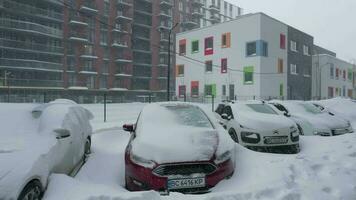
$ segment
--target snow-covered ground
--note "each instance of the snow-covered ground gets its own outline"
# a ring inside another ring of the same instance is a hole
[[[108,104],[108,122],[103,124],[103,104],[84,106],[92,111],[96,118],[93,122],[93,127],[98,133],[93,135],[92,154],[88,161],[74,178],[63,175],[53,175],[45,195],[46,200],[80,199],[101,200],[128,200],[154,200],[158,199],[169,200],[188,200],[192,199],[219,200],[279,199],[284,200],[315,199],[332,200],[337,199],[356,200],[356,134],[350,134],[334,137],[324,137],[312,136],[300,137],[301,151],[298,155],[284,155],[254,152],[237,145],[237,164],[235,174],[231,179],[223,181],[214,188],[210,193],[202,195],[185,195],[177,193],[172,193],[168,196],[161,196],[157,193],[152,191],[146,192],[128,192],[124,187],[124,150],[129,138],[129,133],[124,132],[121,127],[123,123],[135,121],[144,104],[134,103],[130,104]]]

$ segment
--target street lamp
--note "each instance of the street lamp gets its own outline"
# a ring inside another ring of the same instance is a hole
[[[168,41],[168,61],[167,78],[167,101],[170,101],[170,79],[171,71],[170,73],[171,65],[171,35],[173,30],[177,27],[179,23],[177,23],[169,30]]]

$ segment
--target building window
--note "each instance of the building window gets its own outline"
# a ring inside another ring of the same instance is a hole
[[[244,84],[247,85],[252,85],[253,83],[253,79],[254,67],[252,66],[246,66],[248,67],[244,67],[243,72],[244,70]]]
[[[198,97],[199,93],[199,81],[192,81],[191,84],[191,96],[194,97]]]
[[[205,55],[212,55],[213,53],[213,37],[207,37],[209,38],[205,38],[205,49],[204,47],[205,51]]]
[[[332,66],[334,65],[330,66],[330,78],[333,79],[334,79],[334,66]]]
[[[256,42],[250,42],[252,43],[247,43],[246,48],[246,56],[256,56],[257,54]]]
[[[339,79],[339,68],[336,68],[336,79]]]
[[[349,98],[353,98],[353,91],[354,90],[350,89],[348,91],[348,96]]]
[[[290,42],[290,47],[291,51],[297,52],[297,42],[296,42],[292,40]]]
[[[182,39],[184,40],[180,40],[179,43],[179,55],[185,55],[186,53],[186,39]]]
[[[281,49],[285,49],[286,47],[286,36],[284,34],[280,34],[280,47]]]
[[[339,88],[336,87],[335,90],[335,96],[340,96],[339,92]]]
[[[184,65],[177,65],[177,76],[184,76]]]
[[[284,73],[283,59],[278,59],[278,73],[282,73],[280,74]]]
[[[352,81],[352,76],[353,72],[352,74],[352,69],[348,69],[348,80],[351,81]]]
[[[334,88],[332,87],[328,87],[328,98],[333,98],[334,96]]]
[[[231,45],[231,33],[225,33],[223,34],[222,35],[222,39],[221,44],[222,42],[222,48],[229,48]]]
[[[343,79],[345,82],[346,78],[346,70],[343,70]],[[344,94],[344,96],[345,96],[345,95]]]
[[[204,90],[204,95],[207,96],[216,96],[216,86],[215,84],[211,84],[209,85],[205,85]]]
[[[263,56],[267,57],[268,55],[268,43],[264,41],[260,40],[259,41],[251,42],[247,43],[246,46],[246,56]]]
[[[291,74],[296,75],[297,75],[297,65],[295,64],[291,64],[290,67]]]
[[[303,51],[304,55],[310,56],[308,55],[310,55],[309,52],[309,47],[305,45],[303,45]]]
[[[191,49],[192,47],[192,53],[196,53],[199,52],[199,40],[194,40],[196,41],[192,41],[191,45],[192,45]]]
[[[205,72],[212,72],[213,70],[213,64],[211,60],[207,61],[205,63]]]
[[[346,95],[346,86],[343,86],[343,88],[342,92],[344,93],[341,95],[345,97]]]
[[[221,59],[221,73],[227,73],[227,58],[223,58],[225,59]]]
[[[226,85],[222,85],[222,95],[225,96],[226,96]]]
[[[281,83],[279,89],[279,93],[280,97],[283,97],[284,95],[284,87],[283,83]]]
[[[181,98],[183,95],[183,98],[186,94],[186,86],[184,85],[180,85],[179,87],[178,94]]]

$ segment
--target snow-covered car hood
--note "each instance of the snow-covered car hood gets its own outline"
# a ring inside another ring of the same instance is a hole
[[[151,104],[143,109],[138,122],[136,132],[136,138],[133,140],[131,153],[142,158],[153,161],[158,164],[166,163],[181,162],[206,161],[212,159],[216,154],[221,155],[224,151],[232,149],[233,145],[231,140],[225,132],[220,130],[220,126],[217,125],[211,113],[207,114],[205,110],[204,115],[209,115],[210,125],[206,127],[200,127],[178,124],[168,112],[161,108],[160,104]],[[192,120],[193,124],[197,122],[197,120]],[[191,116],[181,116],[183,118]],[[185,106],[189,104],[181,104]]]
[[[234,112],[235,120],[237,120],[239,124],[246,128],[265,131],[266,130],[273,130],[281,128],[285,128],[293,126],[295,126],[295,123],[289,119],[284,116],[279,115],[258,113],[253,112],[249,112],[233,111]]]

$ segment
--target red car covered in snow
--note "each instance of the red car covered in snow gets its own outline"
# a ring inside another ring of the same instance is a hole
[[[145,106],[138,118],[136,124],[123,126],[124,130],[131,132],[131,138],[126,148],[125,157],[125,174],[126,188],[131,191],[154,190],[158,191],[164,194],[170,191],[189,193],[199,193],[207,191],[222,180],[232,176],[235,168],[235,146],[233,142],[220,126],[216,124],[213,114],[196,105],[185,103],[156,103]]]

